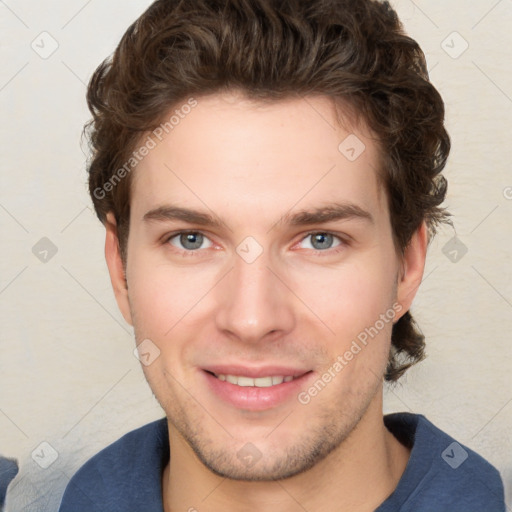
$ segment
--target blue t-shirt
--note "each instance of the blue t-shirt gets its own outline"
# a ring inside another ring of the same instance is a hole
[[[407,466],[395,490],[374,512],[505,512],[503,485],[498,471],[480,456],[438,429],[423,416],[407,413],[395,413],[384,417],[385,425],[401,443],[412,448]],[[129,433],[94,456],[73,476],[66,489],[59,512],[163,512],[161,479],[163,470],[168,462],[170,454],[166,419],[161,419]]]
[[[7,489],[11,481],[14,479],[18,472],[18,463],[14,460],[8,459],[0,456],[0,510],[2,510],[5,500]]]

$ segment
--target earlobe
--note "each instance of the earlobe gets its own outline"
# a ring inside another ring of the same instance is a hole
[[[420,285],[423,277],[428,239],[427,227],[424,221],[413,235],[403,255],[401,269],[397,286],[397,301],[401,304],[404,314],[409,310]]]
[[[133,326],[130,311],[126,278],[123,263],[120,252],[119,241],[117,231],[117,224],[114,216],[111,212],[107,214],[107,219],[105,223],[106,232],[105,245],[105,256],[115,297],[119,308],[126,322]]]

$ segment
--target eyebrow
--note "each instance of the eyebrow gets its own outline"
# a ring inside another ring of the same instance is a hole
[[[291,226],[304,226],[341,220],[352,219],[360,219],[374,224],[374,218],[370,213],[354,203],[332,203],[309,210],[302,210],[292,213],[287,213],[280,218],[273,226],[287,224]],[[192,209],[170,205],[166,205],[151,210],[146,213],[143,218],[144,221],[168,221],[179,220],[190,224],[194,224],[212,228],[219,228],[226,224],[217,215],[208,213]]]
[[[288,213],[281,218],[278,224],[287,223],[293,226],[298,226],[309,225],[333,221],[351,219],[359,219],[367,221],[373,224],[374,222],[373,216],[367,211],[355,204],[351,203],[333,203],[310,210],[302,210],[292,214]]]

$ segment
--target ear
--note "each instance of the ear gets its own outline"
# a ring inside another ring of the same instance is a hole
[[[111,212],[107,214],[107,219],[105,223],[106,232],[105,247],[105,256],[115,297],[119,308],[126,322],[133,326],[129,304],[127,284],[122,260],[120,252],[116,221],[114,216]]]
[[[421,225],[413,235],[402,257],[401,270],[398,277],[397,290],[397,301],[401,304],[403,312],[401,316],[409,310],[423,277],[428,241],[427,224],[423,221]]]

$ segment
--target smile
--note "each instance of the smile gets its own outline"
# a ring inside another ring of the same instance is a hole
[[[206,384],[216,399],[231,407],[248,411],[263,411],[287,404],[294,403],[299,392],[315,378],[315,373],[310,370],[278,366],[269,366],[265,368],[250,368],[239,365],[220,365],[215,368],[203,369],[201,373]]]
[[[214,374],[219,380],[243,387],[257,387],[261,388],[270,387],[281,384],[284,382],[290,382],[295,378],[292,376],[269,376],[254,378],[249,377],[245,376],[227,375],[223,374]]]

